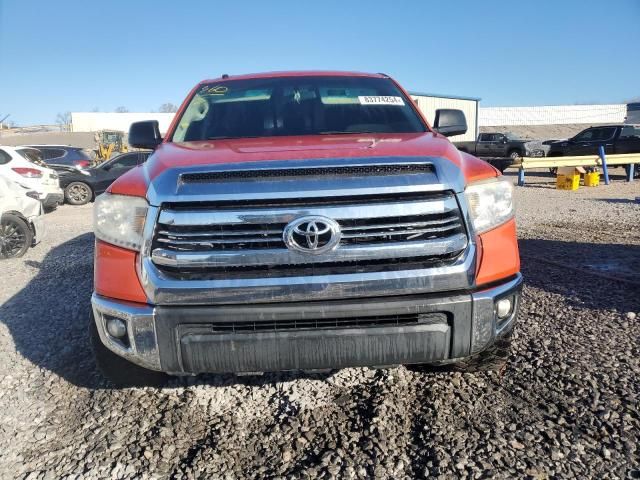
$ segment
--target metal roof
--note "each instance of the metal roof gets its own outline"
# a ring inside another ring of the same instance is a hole
[[[451,99],[464,100],[479,102],[482,98],[451,95],[440,94],[430,93],[418,92],[414,91],[407,92],[411,95],[416,96],[430,97]]]

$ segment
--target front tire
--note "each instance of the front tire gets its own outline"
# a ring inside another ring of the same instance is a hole
[[[633,178],[636,179],[640,178],[640,164],[634,164],[634,173]],[[629,175],[630,165],[624,165],[626,177],[627,176]]]
[[[65,197],[66,202],[72,205],[84,205],[88,203],[93,197],[93,192],[90,186],[83,182],[72,182],[66,187],[64,191]]]
[[[7,213],[2,216],[0,223],[0,258],[15,258],[23,256],[31,245],[33,241],[33,233],[27,222],[15,214]]]
[[[101,341],[94,318],[93,312],[90,319],[89,334],[91,343],[95,356],[97,366],[105,379],[114,386],[120,388],[151,386],[152,387],[161,387],[165,385],[169,378],[167,374],[146,369],[132,363],[117,355],[107,348]]]

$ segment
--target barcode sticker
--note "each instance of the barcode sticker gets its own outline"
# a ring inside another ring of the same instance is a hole
[[[363,105],[385,105],[404,106],[405,104],[402,98],[397,96],[358,96],[359,103]]]

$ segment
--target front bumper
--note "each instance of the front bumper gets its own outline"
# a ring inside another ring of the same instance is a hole
[[[102,342],[115,353],[145,368],[176,374],[282,371],[424,363],[452,362],[480,352],[492,345],[495,339],[511,329],[518,312],[522,278],[519,273],[515,278],[488,289],[466,293],[455,292],[423,295],[345,300],[254,305],[188,306],[154,306],[115,301],[93,294],[92,301],[94,316]],[[128,332],[120,339],[110,336],[105,323],[114,317],[125,322]],[[497,301],[511,296],[513,308],[505,319],[498,320],[495,305]]]
[[[34,235],[32,243],[32,246],[42,241],[46,234],[46,224],[44,219],[44,215],[40,214],[27,218],[32,227]]]

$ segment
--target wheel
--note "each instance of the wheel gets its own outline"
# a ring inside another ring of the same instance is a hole
[[[23,256],[31,245],[33,240],[33,233],[30,227],[25,220],[14,214],[7,213],[2,216],[0,223],[0,258],[14,258]]]
[[[93,312],[90,319],[89,334],[97,365],[104,378],[114,386],[123,388],[130,387],[141,387],[146,386],[157,387],[161,387],[168,381],[169,377],[167,374],[146,369],[132,363],[117,355],[107,348],[101,341],[94,318]]]
[[[634,173],[633,178],[636,179],[640,178],[640,164],[634,164]],[[629,175],[630,165],[624,165],[626,177],[627,176]]]
[[[90,186],[85,183],[81,182],[71,182],[65,189],[64,193],[66,202],[72,205],[83,205],[89,202],[93,198],[93,193]]]
[[[514,162],[518,162],[522,158],[520,152],[516,150],[512,150],[514,151],[509,152],[509,156],[512,161]]]
[[[559,152],[549,152],[547,155],[548,158],[556,158],[564,156]],[[556,175],[558,170],[557,167],[549,167],[549,172],[554,175]]]
[[[492,165],[499,170],[502,175],[506,169],[510,166],[511,166],[512,162],[507,160],[496,160],[491,162]]]

